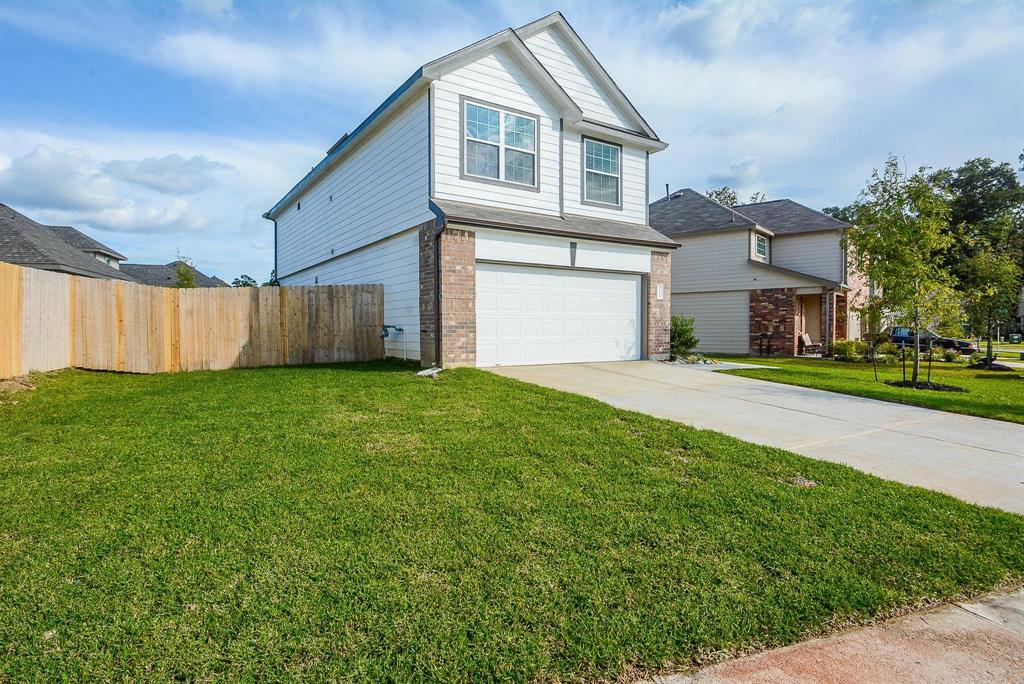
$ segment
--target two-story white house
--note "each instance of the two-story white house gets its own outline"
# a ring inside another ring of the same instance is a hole
[[[335,143],[320,162],[264,216],[275,222],[275,268],[282,285],[383,283],[387,326],[386,354],[419,359],[425,365],[502,365],[659,358],[668,355],[670,253],[677,243],[648,226],[648,156],[666,147],[559,12],[520,28],[507,29],[421,67],[363,122]]]
[[[771,342],[771,353],[803,354],[802,338],[827,351],[836,339],[859,339],[861,334],[857,306],[865,302],[867,284],[852,268],[841,238],[849,224],[788,199],[727,207],[687,187],[656,201],[650,205],[650,225],[681,244],[672,261],[671,314],[694,317],[699,351],[713,353],[760,353]]]

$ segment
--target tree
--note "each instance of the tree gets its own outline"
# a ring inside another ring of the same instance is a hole
[[[721,188],[706,191],[706,196],[727,207],[733,207],[740,203],[736,192],[727,186]]]
[[[865,308],[868,317],[880,314],[895,322],[913,327],[915,335],[912,383],[916,388],[920,370],[920,333],[923,326],[951,320],[959,314],[959,298],[952,278],[942,263],[943,253],[954,244],[947,228],[950,210],[947,197],[924,168],[912,175],[905,174],[894,156],[890,156],[881,172],[876,169],[860,197],[856,224],[844,232],[844,245],[849,248],[854,267],[874,285]]]
[[[1022,271],[1021,267],[1012,256],[986,247],[972,256],[964,266],[965,282],[967,286],[966,311],[973,330],[984,330],[987,337],[986,366],[993,364],[992,346],[993,329],[997,322],[1011,318],[1019,305]]]
[[[269,286],[276,287],[281,285],[277,277],[276,269],[272,269],[268,280],[260,285],[265,287]]]
[[[857,218],[857,207],[855,203],[840,207],[839,206],[825,207],[821,212],[839,220],[852,224],[856,222]]]
[[[232,287],[257,287],[259,285],[255,279],[250,276],[245,274],[242,274],[236,278],[231,282]]]
[[[956,169],[942,169],[933,173],[933,182],[942,186],[950,196],[950,212],[949,229],[955,241],[945,257],[945,264],[964,286],[970,274],[965,270],[973,256],[988,249],[1011,254],[1019,261],[1024,259],[1024,189],[1013,166],[1009,163],[996,164],[991,158],[977,158],[966,162]]]
[[[766,201],[766,195],[762,192],[756,192],[750,195],[749,199],[745,202],[741,202],[736,191],[727,186],[706,191],[706,196],[727,207],[733,207],[742,204],[749,204],[758,203]]]

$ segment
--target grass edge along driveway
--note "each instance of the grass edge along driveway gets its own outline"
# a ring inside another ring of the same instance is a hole
[[[37,378],[38,389],[13,395],[0,412],[0,680],[364,680],[595,680],[693,665],[720,654],[771,647],[915,605],[1022,583],[1024,518],[824,463],[471,369],[446,371],[435,381],[415,377],[407,364],[376,363],[141,376],[67,371]]]
[[[958,364],[934,362],[932,368],[932,381],[964,388],[967,392],[944,392],[888,386],[884,380],[902,380],[902,367],[898,364],[883,364],[878,366],[879,381],[875,382],[871,363],[780,357],[737,357],[715,356],[722,360],[754,363],[774,367],[769,369],[743,369],[716,371],[740,376],[945,411],[1024,424],[1024,370],[992,371],[970,369]],[[922,380],[927,378],[926,362],[922,362]],[[910,362],[906,373],[910,376]]]

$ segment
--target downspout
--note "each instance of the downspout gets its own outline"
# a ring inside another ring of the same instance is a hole
[[[269,211],[263,214],[262,218],[272,221],[274,226],[274,249],[273,272],[273,279],[280,283],[280,277],[278,271],[278,224],[276,219],[272,218]]]
[[[432,200],[428,200],[429,208],[435,216],[435,229],[433,237],[434,271],[434,314],[435,338],[434,367],[441,367],[441,286],[441,251],[440,238],[446,226],[446,217],[444,213]]]

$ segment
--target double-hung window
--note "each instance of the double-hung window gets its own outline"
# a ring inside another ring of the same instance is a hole
[[[621,150],[619,146],[584,138],[584,184],[583,201],[618,206],[621,201]]]
[[[532,117],[466,101],[464,113],[465,158],[464,163],[465,175],[495,180],[531,187],[537,187],[537,119]]]

